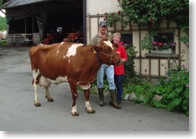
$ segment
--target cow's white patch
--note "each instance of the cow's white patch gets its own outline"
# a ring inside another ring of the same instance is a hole
[[[76,51],[78,47],[80,47],[84,45],[80,43],[76,44],[74,44],[71,46],[69,48],[66,55],[64,56],[68,57],[73,56],[75,55],[77,51]]]
[[[89,85],[79,85],[82,90],[86,90],[90,88],[91,87],[90,83]]]
[[[59,46],[58,45],[56,54],[60,53],[59,52],[59,49],[61,45],[63,45],[64,42],[61,42]]]
[[[71,113],[73,114],[77,113],[77,109],[76,105],[72,107]]]
[[[36,83],[36,79],[39,75],[40,74],[39,69],[35,69],[34,71],[33,69],[33,78]]]
[[[37,86],[36,81],[37,83],[37,78],[39,75],[40,74],[39,69],[35,69],[34,71],[33,69],[33,77],[34,83],[33,81],[34,93],[34,103],[36,106],[40,106],[40,105],[37,93]]]
[[[105,41],[103,42],[114,50],[112,43],[109,41]]]
[[[48,87],[51,83],[56,84],[60,84],[66,82],[68,82],[68,80],[66,76],[64,77],[59,77],[61,76],[58,77],[54,80],[48,79],[50,78],[45,78],[45,77],[41,75],[39,82],[40,85],[46,87]]]
[[[56,78],[56,80],[52,80],[51,79],[52,83],[56,84],[65,83],[63,82],[68,82],[67,76],[63,77],[58,76],[60,77]]]
[[[88,111],[92,111],[92,107],[90,106],[90,102],[89,101],[85,101],[85,106]]]

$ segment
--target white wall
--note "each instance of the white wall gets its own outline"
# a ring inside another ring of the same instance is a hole
[[[103,14],[112,12],[116,12],[120,10],[120,7],[118,5],[118,0],[87,0],[86,3],[87,4],[86,7],[87,12],[86,10],[87,17],[86,19],[87,23],[86,21],[87,37],[87,44],[90,44],[92,39],[98,32],[98,25],[99,21],[103,21],[104,19],[104,17],[100,17],[99,19],[95,18],[88,19],[90,18],[88,17],[89,13],[91,15]],[[91,29],[89,25],[89,20],[90,20],[91,24]],[[91,36],[88,35],[90,34]]]
[[[115,12],[119,10],[121,8],[118,5],[118,0],[87,0],[87,14],[96,15],[94,14],[100,13],[98,14],[103,14],[107,12],[109,13],[110,12]]]

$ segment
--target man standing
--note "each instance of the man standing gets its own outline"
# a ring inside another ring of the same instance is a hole
[[[97,74],[97,84],[99,96],[99,101],[100,99],[99,105],[103,107],[105,105],[103,92],[104,84],[104,75],[106,74],[109,87],[109,90],[111,99],[110,104],[115,108],[120,109],[121,107],[121,106],[117,104],[116,99],[115,89],[114,76],[114,67],[115,66],[111,65],[102,64]],[[99,32],[94,38],[93,36],[92,43],[94,45],[98,45],[103,38],[107,38],[111,41],[112,37],[107,34],[106,22],[105,21],[101,21],[99,24]]]

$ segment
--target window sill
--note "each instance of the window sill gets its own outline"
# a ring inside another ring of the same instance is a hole
[[[157,57],[170,58],[178,58],[179,54],[172,54],[158,53],[146,53],[145,56],[148,57]]]

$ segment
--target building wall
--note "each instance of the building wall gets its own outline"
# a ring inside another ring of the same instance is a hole
[[[118,0],[86,0],[87,6],[87,14],[89,14],[89,13],[93,15],[98,14],[96,13],[103,14],[107,12],[115,12],[119,10],[121,8],[119,7],[118,6]]]
[[[104,17],[102,16],[99,18],[92,18],[94,17],[90,18],[89,15],[89,14],[91,15],[95,15],[99,14],[100,15],[104,15],[105,13],[114,12],[118,11],[120,8],[118,5],[118,0],[86,0],[86,10],[87,16],[86,14],[87,18],[86,19],[87,23],[86,21],[87,27],[86,25],[87,29],[87,44],[91,43],[91,39],[98,33],[98,25],[100,21],[104,20]],[[89,21],[90,19],[90,24],[92,25],[89,25]],[[90,36],[89,34],[90,32]]]
[[[139,46],[141,41],[147,32],[147,30],[143,29],[139,30],[139,29],[136,25],[132,24],[131,29],[127,28],[132,34],[132,36],[133,44],[138,52],[135,57],[140,57],[135,59],[135,71],[140,74],[145,75],[158,76],[163,75],[167,72],[168,68],[168,63],[173,61],[172,59],[162,58],[149,58],[145,56],[146,53],[150,53],[146,50],[142,50]],[[121,9],[118,5],[118,0],[95,0],[97,1],[91,0],[87,0],[87,7],[86,11],[87,15],[86,14],[87,40],[87,44],[91,43],[91,39],[98,33],[98,23],[102,20],[104,20],[104,14],[106,13],[113,12],[117,12]],[[189,49],[185,44],[181,43],[179,45],[179,42],[177,36],[176,37],[175,35],[174,40],[177,44],[176,51],[175,49],[175,54],[180,54],[183,60],[179,62],[179,59],[176,60],[177,64],[184,65],[187,69],[189,66]],[[160,28],[163,31],[167,31],[167,30],[175,32],[177,34],[181,33],[180,34],[180,36],[185,36],[186,34],[182,32],[179,32],[174,23],[170,22],[168,26],[166,19],[161,25]],[[122,31],[120,29],[120,23],[116,24],[116,30]],[[114,28],[108,28],[110,34]]]

